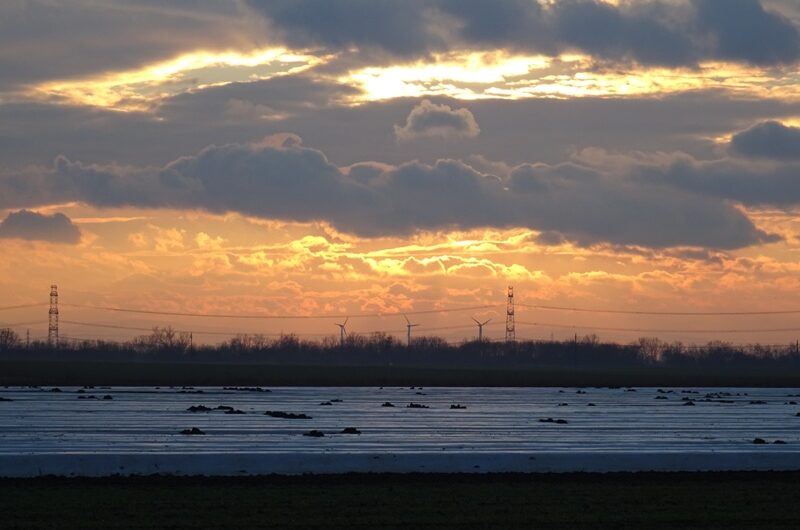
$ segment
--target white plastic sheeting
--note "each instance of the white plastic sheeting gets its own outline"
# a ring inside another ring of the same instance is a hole
[[[463,472],[519,471],[584,471],[800,469],[800,404],[800,391],[793,389],[634,389],[532,388],[272,388],[270,392],[235,391],[218,388],[100,388],[92,389],[62,388],[58,393],[45,389],[0,388],[0,410],[0,476],[141,474],[156,473],[235,475],[239,474],[412,471]],[[191,413],[185,410],[191,405],[230,406],[246,414],[226,414],[222,411]],[[312,419],[294,420],[264,416],[266,410],[308,414]],[[182,435],[180,430],[197,427],[206,435]],[[321,439],[302,435],[312,429],[326,433]],[[345,427],[356,427],[362,434],[340,434]],[[565,424],[538,421],[549,418],[567,420]],[[430,408],[406,408],[412,401]],[[753,444],[754,438],[763,438],[766,444]],[[465,405],[466,409],[450,409],[453,404]],[[390,401],[395,407],[380,406]]]

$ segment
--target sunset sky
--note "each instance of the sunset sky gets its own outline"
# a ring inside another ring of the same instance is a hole
[[[484,334],[502,338],[507,285],[517,292],[517,338],[558,338],[589,333],[624,342],[648,335],[668,340],[784,343],[798,339],[800,331],[750,332],[800,328],[800,314],[695,317],[554,311],[525,305],[664,312],[786,311],[800,309],[800,6],[795,0],[224,0],[9,0],[0,4],[0,307],[47,303],[50,283],[58,283],[64,337],[126,339],[156,325],[219,333],[195,336],[201,342],[217,343],[233,332],[337,334],[333,319],[215,319],[104,311],[66,304],[173,312],[283,316],[353,315],[488,306],[472,311],[412,315],[418,332],[457,340],[476,335],[470,317],[494,319]],[[47,335],[47,306],[0,310],[0,323],[39,338]],[[404,338],[406,322],[400,315],[351,319],[350,332],[388,330]]]

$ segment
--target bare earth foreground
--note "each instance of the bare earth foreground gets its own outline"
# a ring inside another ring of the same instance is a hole
[[[126,528],[513,528],[621,528],[792,529],[800,527],[800,473],[752,472],[748,473],[666,473],[525,475],[503,474],[477,475],[337,475],[289,477],[209,478],[148,477],[87,479],[44,478],[0,480],[0,528],[70,528],[93,529]]]

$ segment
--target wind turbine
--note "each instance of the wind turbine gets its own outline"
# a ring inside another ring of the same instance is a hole
[[[336,323],[334,324],[340,328],[340,346],[344,347],[345,338],[347,334],[346,329],[346,325],[350,317],[346,317],[345,321],[343,323],[339,324],[340,323]]]
[[[416,327],[420,325],[418,324],[412,324],[409,320],[406,315],[403,315],[407,323],[407,346],[411,346],[411,331],[413,327]]]
[[[490,322],[492,318],[490,318],[483,322],[478,321],[478,320],[473,317],[472,316],[472,320],[477,324],[478,328],[478,341],[481,342],[483,341],[483,326]]]

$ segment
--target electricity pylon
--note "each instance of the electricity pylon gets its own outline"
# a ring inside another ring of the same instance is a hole
[[[59,323],[58,296],[57,285],[52,284],[50,294],[49,320],[48,325],[48,344],[52,347],[57,347],[59,342],[59,331],[58,327]]]
[[[515,342],[515,319],[514,294],[513,287],[509,285],[507,295],[507,304],[506,323],[505,338],[506,342]]]

